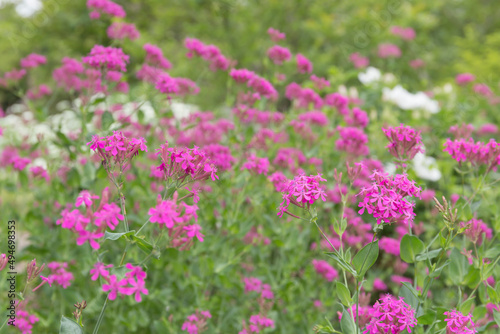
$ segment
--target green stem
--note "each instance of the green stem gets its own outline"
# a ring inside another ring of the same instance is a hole
[[[105,310],[106,310],[108,298],[109,298],[109,294],[106,298],[106,299],[99,315],[96,325],[94,329],[93,334],[97,334],[100,326],[103,319]]]

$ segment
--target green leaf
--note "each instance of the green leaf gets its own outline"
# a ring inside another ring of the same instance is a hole
[[[357,276],[357,272],[356,271],[351,265],[347,263],[342,259],[332,252],[327,252],[329,253],[325,253],[330,257],[333,258],[341,268],[350,273],[354,276]]]
[[[355,322],[348,311],[344,309],[343,313],[342,314],[342,318],[340,322],[340,326],[343,334],[356,334],[359,332],[356,327]]]
[[[499,327],[500,327],[500,312],[496,311],[498,310],[493,310],[493,316],[494,320]]]
[[[411,236],[407,233],[402,239],[400,243],[400,256],[402,260],[408,263],[412,263],[415,262],[416,256],[417,254],[422,253],[425,248],[424,244],[419,238],[415,236]]]
[[[149,254],[154,251],[152,250],[154,249],[153,245],[146,241],[142,238],[132,235],[132,238],[139,248],[140,249],[147,254]],[[157,260],[160,256],[159,252],[158,254],[153,255]]]
[[[436,317],[436,312],[430,309],[429,309],[421,316],[417,318],[418,324],[421,325],[429,325],[433,323]]]
[[[101,122],[102,120],[102,129],[106,131],[107,129],[108,131],[111,125],[114,121],[114,119],[111,113],[107,111],[102,114]]]
[[[402,285],[399,292],[399,296],[403,298],[405,303],[406,303],[411,306],[416,311],[419,304],[418,292],[411,286],[411,285],[406,282],[402,282]]]
[[[499,299],[497,293],[494,288],[493,288],[489,285],[487,285],[487,289],[488,295],[492,300],[494,303],[498,303],[499,301]]]
[[[422,253],[416,256],[416,261],[424,261],[428,259],[432,259],[438,256],[442,249],[443,248],[438,248],[440,249],[433,250],[426,253]]]
[[[432,272],[431,272],[429,276],[432,278],[438,277],[441,273],[444,268],[448,266],[451,262],[452,261],[448,259],[442,266],[436,269]]]
[[[472,266],[470,266],[468,271],[464,278],[463,283],[466,284],[469,288],[473,288],[479,284],[481,280],[480,273],[480,271]]]
[[[453,283],[457,285],[461,284],[466,273],[468,265],[467,258],[462,254],[460,252],[457,248],[453,248],[450,255],[450,259],[451,261],[449,265],[449,276]]]
[[[132,235],[136,232],[134,231],[125,232],[119,233],[113,233],[106,231],[105,232],[104,240],[117,240],[125,236]]]
[[[487,250],[486,251],[484,255],[484,258],[490,258],[488,259],[496,258],[499,254],[500,256],[500,245],[495,245],[495,246],[490,248]]]
[[[336,283],[336,287],[337,295],[340,299],[343,305],[347,306],[345,307],[350,307],[353,301],[350,295],[350,292],[348,288],[342,283],[338,281]]]
[[[79,325],[74,321],[64,316],[61,317],[61,318],[59,334],[82,334],[84,333],[81,326]]]
[[[352,263],[355,269],[358,273],[357,277],[360,278],[364,277],[365,274],[369,268],[371,268],[376,261],[378,257],[379,251],[378,240],[365,246],[353,257]]]
[[[473,302],[474,304],[474,300],[472,297],[471,299],[467,299],[460,307],[460,312],[464,314],[468,314],[470,312]]]

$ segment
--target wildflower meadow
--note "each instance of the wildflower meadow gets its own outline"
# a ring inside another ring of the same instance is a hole
[[[54,333],[67,334],[126,333],[251,334],[256,333],[431,334],[500,333],[500,130],[500,36],[500,5],[491,1],[276,1],[175,1],[47,0],[32,2],[0,1],[0,47],[3,59],[0,68],[0,333]]]

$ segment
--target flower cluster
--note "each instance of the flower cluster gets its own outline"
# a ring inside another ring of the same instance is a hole
[[[303,108],[309,108],[310,105],[313,105],[315,109],[320,109],[323,105],[323,100],[320,95],[310,88],[302,88],[298,83],[293,82],[286,87],[285,95],[288,99],[297,101],[298,107]]]
[[[369,64],[369,59],[363,56],[356,52],[357,53],[354,53],[349,56],[349,59],[353,64],[355,68],[364,68],[368,66]]]
[[[68,268],[68,264],[65,262],[60,263],[58,262],[52,262],[46,265],[51,270],[51,274],[46,277],[42,277],[42,280],[46,281],[51,287],[54,283],[61,286],[65,289],[69,287],[74,279],[74,275],[70,272],[66,270]]]
[[[378,47],[378,56],[381,58],[397,58],[401,57],[401,51],[397,45],[386,43],[384,44],[380,44]]]
[[[113,164],[121,166],[127,164],[134,156],[138,155],[139,150],[147,152],[146,140],[142,137],[138,139],[134,138],[130,139],[124,136],[122,132],[118,132],[114,131],[112,135],[105,137],[100,137],[97,135],[92,136],[92,141],[87,143],[93,151],[97,153],[102,160],[107,165]]]
[[[245,322],[244,325],[244,329],[237,334],[243,334],[260,333],[260,331],[266,328],[273,328],[275,327],[274,322],[273,320],[261,315],[252,315],[249,320],[249,325],[247,329]]]
[[[369,154],[369,149],[367,145],[368,141],[367,135],[360,129],[353,127],[343,127],[339,126],[337,129],[341,137],[335,142],[335,146],[338,150],[347,152],[350,156],[351,155],[355,157]]]
[[[297,69],[299,73],[303,74],[308,73],[312,73],[313,69],[313,66],[311,61],[303,55],[301,54],[297,54],[296,57],[297,65]]]
[[[254,277],[245,277],[244,276],[243,281],[245,284],[245,290],[244,288],[245,293],[252,292],[256,292],[261,294],[260,298],[265,299],[273,299],[274,295],[271,289],[271,286],[267,284],[263,284],[262,281]]]
[[[96,19],[100,18],[101,14],[106,14],[112,17],[124,18],[126,16],[126,12],[124,11],[123,7],[109,0],[87,0],[87,7],[91,10],[90,15],[90,19]]]
[[[118,22],[114,22],[107,28],[107,34],[110,39],[114,39],[121,40],[127,38],[131,40],[135,40],[139,38],[140,34],[135,25],[131,23]]]
[[[53,78],[57,82],[58,86],[62,87],[68,91],[73,89],[79,91],[84,85],[83,80],[78,76],[85,71],[83,64],[79,61],[75,59],[67,57],[62,58],[62,66],[54,70],[52,74]]]
[[[304,174],[300,174],[287,183],[286,189],[282,192],[283,197],[283,201],[280,205],[278,216],[282,217],[283,213],[289,214],[287,210],[290,204],[293,204],[303,209],[306,203],[308,207],[320,198],[324,201],[326,201],[325,193],[324,189],[320,186],[319,182],[326,180],[321,177],[321,174],[307,176]]]
[[[21,67],[27,69],[31,68],[35,68],[41,65],[46,64],[47,60],[45,56],[33,53],[26,57],[22,59],[21,59],[20,63]]]
[[[490,139],[489,143],[475,142],[472,138],[466,139],[462,138],[452,141],[448,138],[444,145],[444,151],[449,153],[454,159],[460,163],[464,161],[470,162],[473,166],[486,165],[488,173],[490,171],[500,163],[500,144],[493,139]]]
[[[291,59],[291,52],[287,48],[277,45],[275,45],[268,49],[267,54],[270,59],[277,65],[281,65],[282,63]]]
[[[462,74],[458,74],[455,79],[457,84],[460,85],[465,85],[475,80],[475,76],[473,74],[467,73],[460,73]]]
[[[415,30],[413,28],[409,27],[405,28],[406,27],[395,26],[391,26],[390,30],[393,35],[401,37],[404,40],[413,40],[416,36]]]
[[[406,175],[402,174],[397,174],[393,176],[375,171],[370,177],[373,182],[371,187],[363,188],[356,196],[362,196],[362,200],[358,206],[362,208],[357,212],[362,215],[365,210],[375,218],[377,218],[377,224],[384,223],[404,223],[405,225],[412,222],[415,215],[413,211],[415,204],[407,201],[405,197],[416,197],[420,198],[420,194],[421,188],[417,187],[414,181],[409,181]]]
[[[328,281],[332,281],[336,278],[338,277],[338,273],[327,261],[314,259],[313,258],[312,263],[317,273],[321,275],[323,277]]]
[[[26,311],[21,309],[17,309],[16,316],[14,320],[14,326],[17,327],[22,334],[30,334],[32,333],[33,325],[40,320],[39,319],[39,318],[32,314],[30,314]]]
[[[109,292],[108,297],[109,300],[115,300],[118,295],[134,295],[135,301],[140,303],[142,300],[142,294],[148,295],[148,289],[145,288],[145,280],[148,274],[139,266],[135,266],[128,262],[125,267],[129,270],[125,274],[124,278],[118,279],[116,275],[109,273],[108,268],[112,268],[112,265],[105,265],[99,262],[94,265],[94,268],[90,270],[91,278],[94,282],[100,277],[106,281],[102,286],[102,291]]]
[[[189,51],[186,56],[190,59],[194,55],[199,56],[210,63],[210,68],[212,71],[221,70],[225,71],[229,68],[230,62],[221,52],[219,48],[214,45],[206,45],[198,39],[192,38],[187,38],[183,41],[185,46]]]
[[[97,68],[105,68],[109,70],[115,71],[119,71],[126,72],[126,65],[129,61],[129,56],[123,53],[122,48],[106,47],[99,45],[95,45],[88,56],[82,58],[83,63],[87,64],[92,67]]]
[[[262,158],[258,158],[255,154],[251,154],[248,158],[243,164],[241,168],[242,170],[246,169],[253,173],[258,175],[262,174],[267,175],[267,174],[269,170],[269,161],[267,157]]]
[[[183,202],[177,205],[177,194],[174,194],[174,200],[162,200],[159,194],[156,207],[150,208],[148,212],[151,223],[157,223],[160,227],[167,228],[171,242],[171,246],[184,250],[188,249],[193,244],[195,237],[200,242],[204,242],[204,236],[201,232],[202,228],[199,224],[188,224],[193,217],[196,223],[198,218],[197,213],[198,208],[197,205],[189,205]],[[198,202],[196,198],[194,202]]]
[[[472,243],[477,244],[479,247],[483,241],[483,233],[487,239],[491,240],[493,236],[492,228],[489,228],[487,224],[481,220],[476,219],[472,219],[467,222],[461,222],[460,225],[461,228],[466,228],[464,233]]]
[[[209,311],[199,311],[197,310],[195,314],[188,316],[186,321],[183,324],[181,329],[188,332],[190,334],[199,334],[205,331],[207,327],[207,320],[212,317]]]
[[[388,294],[378,300],[373,307],[372,317],[363,333],[373,334],[386,333],[398,334],[404,332],[406,329],[410,334],[412,329],[417,323],[414,309],[403,301],[402,297],[396,298]]]
[[[457,310],[453,310],[443,313],[447,316],[445,320],[446,324],[446,330],[447,328],[446,334],[454,334],[452,333],[461,334],[470,334],[477,333],[474,322],[473,323],[471,313],[465,316]]]
[[[272,41],[277,42],[283,39],[285,39],[286,35],[278,30],[271,27],[267,31]]]
[[[157,153],[161,158],[162,162],[158,168],[159,170],[164,172],[165,178],[175,180],[183,181],[189,177],[188,181],[191,182],[207,180],[209,177],[214,181],[219,178],[216,174],[217,168],[212,162],[204,151],[195,146],[193,149],[185,148],[176,148],[178,147],[168,148],[168,142],[160,146]]]
[[[401,125],[397,127],[382,128],[382,130],[388,139],[390,143],[386,147],[392,155],[401,161],[406,160],[412,160],[418,152],[423,153],[422,143],[420,133],[420,131],[416,131],[412,128],[408,126]]]

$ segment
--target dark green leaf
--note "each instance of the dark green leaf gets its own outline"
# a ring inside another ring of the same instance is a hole
[[[466,273],[468,265],[467,258],[462,254],[461,254],[459,250],[455,248],[453,248],[450,255],[449,274],[450,278],[454,284],[461,284]]]
[[[353,266],[359,275],[356,277],[360,278],[364,277],[365,274],[369,268],[371,268],[376,261],[378,257],[379,251],[378,240],[365,246],[355,255],[352,261]]]
[[[436,312],[432,310],[429,309],[421,316],[417,318],[418,324],[421,325],[429,325],[433,323],[436,317]]]
[[[401,287],[399,292],[399,296],[404,298],[405,303],[406,303],[411,306],[416,311],[419,304],[418,292],[411,286],[411,285],[406,282],[402,282],[403,285]]]

